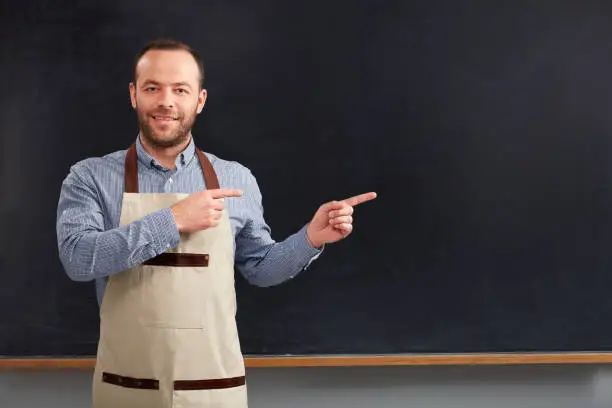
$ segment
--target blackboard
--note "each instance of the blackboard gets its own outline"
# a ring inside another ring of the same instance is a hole
[[[59,262],[55,232],[55,214],[61,182],[74,162],[126,148],[136,136],[136,121],[127,96],[133,57],[146,40],[169,36],[191,44],[204,57],[209,98],[193,132],[199,148],[251,168],[264,196],[265,215],[275,239],[282,240],[306,223],[321,203],[368,191],[378,191],[379,199],[357,208],[354,233],[345,241],[329,246],[311,268],[283,285],[270,288],[252,287],[237,273],[238,323],[245,355],[292,355],[612,351],[612,142],[612,8],[590,1],[320,1],[118,1],[56,2],[38,0],[4,2],[0,18],[1,136],[1,214],[0,356],[93,356],[97,346],[98,322],[94,285],[69,281]]]

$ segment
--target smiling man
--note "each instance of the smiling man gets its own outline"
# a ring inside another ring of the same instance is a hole
[[[280,284],[306,269],[320,254],[323,246],[343,239],[352,232],[353,207],[376,197],[375,192],[322,204],[309,223],[281,242],[273,241],[263,215],[262,198],[254,176],[246,167],[202,151],[195,146],[191,130],[206,101],[207,93],[203,87],[204,71],[201,59],[188,45],[172,40],[159,40],[147,44],[136,58],[133,83],[129,87],[132,106],[136,110],[140,131],[130,148],[99,157],[86,159],[72,166],[62,185],[57,214],[57,237],[60,258],[68,276],[75,281],[96,281],[100,312],[100,336],[93,382],[93,406],[97,408],[173,407],[194,408],[198,407],[243,408],[247,406],[245,370],[235,321],[236,303],[233,274],[235,265],[251,284],[265,286]]]

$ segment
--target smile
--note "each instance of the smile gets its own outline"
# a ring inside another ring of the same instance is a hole
[[[155,116],[151,116],[156,120],[161,121],[174,121],[178,119],[170,116],[153,115]]]

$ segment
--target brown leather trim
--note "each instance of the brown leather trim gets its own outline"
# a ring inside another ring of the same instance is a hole
[[[207,157],[203,152],[196,148],[196,152],[198,156],[203,172],[205,183],[207,189],[219,189],[219,182],[216,174],[212,165]]]
[[[159,390],[159,381],[154,379],[142,379],[122,376],[106,372],[102,372],[102,382],[104,382],[115,385],[128,388],[142,389]]]
[[[174,253],[167,252],[159,255],[144,262],[145,265],[165,266],[182,267],[207,267],[209,263],[209,254]]]
[[[124,184],[125,182],[124,191],[127,193],[138,193],[138,161],[135,142],[128,150],[126,156],[125,163]]]
[[[125,161],[124,184],[125,182],[124,191],[127,193],[139,193],[138,178],[138,160],[136,148],[136,143],[134,142],[127,151]],[[206,155],[201,150],[196,147],[195,149],[202,169],[205,183],[207,189],[216,189],[220,188],[218,179],[213,167]]]
[[[200,390],[221,389],[238,387],[246,384],[245,376],[238,377],[217,379],[199,380],[180,380],[174,381],[174,390]]]

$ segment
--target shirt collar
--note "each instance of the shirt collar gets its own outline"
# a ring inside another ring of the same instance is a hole
[[[157,161],[157,160],[147,153],[142,144],[139,135],[136,141],[136,147],[138,159],[140,162],[148,168],[155,168],[159,170],[170,171]],[[195,144],[192,136],[190,136],[190,141],[187,147],[177,156],[175,164],[176,170],[180,170],[189,163],[195,154]]]

